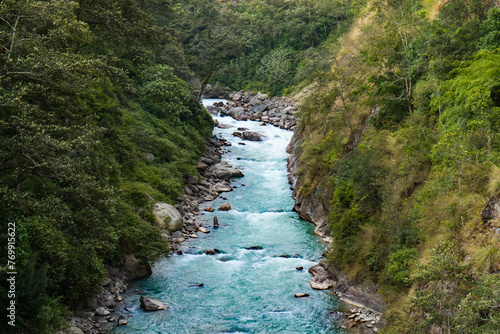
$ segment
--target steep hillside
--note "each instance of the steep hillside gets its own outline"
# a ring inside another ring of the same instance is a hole
[[[351,278],[368,284],[375,281],[387,305],[388,332],[440,332],[492,333],[499,330],[500,228],[498,205],[500,140],[496,134],[500,129],[500,43],[500,9],[490,1],[461,0],[457,1],[371,1],[360,11],[354,24],[333,46],[331,70],[319,78],[308,98],[304,100],[299,114],[301,120],[291,147],[295,154],[290,163],[295,180],[296,210],[319,225],[317,231],[333,238],[328,258],[332,264],[341,268]]]
[[[128,258],[146,265],[169,251],[168,245],[151,212],[153,200],[174,203],[184,190],[184,179],[197,173],[194,166],[205,149],[205,138],[211,135],[213,120],[183,79],[190,77],[182,55],[182,46],[175,42],[171,32],[157,25],[152,15],[168,12],[167,3],[123,1],[14,1],[0,1],[0,219],[2,228],[0,232],[0,273],[18,272],[13,281],[2,280],[0,284],[0,302],[2,306],[0,332],[53,332],[65,323],[66,309],[93,303],[110,266],[121,266]]]

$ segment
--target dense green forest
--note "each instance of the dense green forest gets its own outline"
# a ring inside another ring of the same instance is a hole
[[[156,14],[166,19],[171,11],[169,1],[66,1],[2,0],[0,4],[0,162],[1,261],[3,272],[7,271],[7,225],[15,224],[17,329],[39,334],[59,327],[67,309],[82,305],[96,295],[106,274],[105,265],[119,266],[125,254],[133,254],[140,260],[151,261],[168,252],[168,246],[151,213],[152,199],[174,203],[184,190],[184,177],[197,173],[194,166],[204,150],[206,137],[211,135],[213,121],[184,79],[192,75],[184,59],[183,50],[172,30],[157,23]],[[0,295],[2,308],[1,333],[11,330],[6,321],[7,282],[2,278]]]
[[[0,160],[1,266],[8,264],[8,225],[16,224],[17,328],[23,332],[52,332],[64,324],[67,311],[84,305],[97,294],[108,266],[119,266],[128,253],[150,263],[168,252],[168,246],[151,214],[152,199],[175,203],[184,190],[184,180],[198,171],[193,167],[205,148],[205,138],[210,137],[213,121],[199,103],[200,87],[186,83],[200,81],[202,90],[210,83],[274,95],[306,92],[300,111],[298,133],[303,144],[300,175],[302,194],[315,194],[319,200],[330,203],[330,228],[334,241],[328,258],[353,278],[378,283],[387,303],[387,333],[418,332],[497,333],[500,326],[500,239],[495,233],[500,226],[499,216],[482,219],[481,213],[490,200],[497,201],[500,190],[500,59],[500,10],[494,1],[472,0],[270,0],[227,1],[203,0],[1,0],[0,7]],[[0,305],[7,305],[8,281],[0,282]],[[4,320],[0,322],[0,332],[11,330]]]

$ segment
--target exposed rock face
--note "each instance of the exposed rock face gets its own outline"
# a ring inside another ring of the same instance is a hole
[[[208,169],[207,173],[215,177],[220,179],[227,180],[231,179],[233,177],[240,177],[244,176],[242,172],[239,170],[233,167],[226,162],[221,162],[213,166]]]
[[[308,272],[314,276],[322,275],[326,275],[329,273],[323,264],[318,264],[309,268]]]
[[[163,202],[159,202],[153,205],[153,214],[156,219],[156,221],[160,228],[164,229],[168,229],[170,231],[177,231],[183,228],[183,219],[179,211],[173,206],[169,204]]]
[[[292,139],[287,148],[287,152],[291,154],[288,160],[288,169],[289,173],[288,178],[294,193],[292,195],[295,200],[295,202],[293,210],[299,213],[299,216],[303,219],[313,223],[316,227],[314,232],[318,235],[324,237],[329,235],[327,218],[329,213],[329,202],[330,202],[328,189],[324,189],[321,194],[319,191],[305,194],[299,194],[299,190],[301,185],[301,180],[297,178],[299,167],[299,163],[302,152],[302,143],[300,139],[300,135],[295,131]]]
[[[147,278],[147,277],[151,276],[152,272],[151,266],[146,262],[142,260],[138,259],[133,255],[125,255],[125,263],[123,267],[123,270],[128,279],[132,280],[137,279]]]
[[[347,275],[334,265],[332,265],[327,268],[328,272],[332,278],[337,283],[334,288],[340,300],[349,304],[369,310],[373,312],[380,313],[384,310],[383,297],[378,291],[378,286],[369,282],[363,282],[349,279]]]
[[[331,279],[329,275],[318,275],[314,277],[310,280],[310,284],[311,288],[318,290],[324,290],[329,289],[335,286],[335,282]]]
[[[309,268],[308,272],[315,276],[310,280],[310,284],[311,288],[319,290],[324,290],[329,289],[335,287],[336,283],[331,277],[325,266],[322,264],[318,264]]]
[[[140,300],[141,305],[144,310],[149,312],[153,311],[166,310],[169,306],[161,302],[141,295]]]
[[[484,210],[482,211],[481,218],[486,221],[496,219],[500,217],[500,200],[497,196],[493,196],[490,200]]]

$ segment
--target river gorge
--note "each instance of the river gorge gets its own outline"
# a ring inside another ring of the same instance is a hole
[[[232,179],[233,192],[223,192],[219,198],[201,205],[200,211],[209,206],[215,208],[215,212],[206,212],[199,216],[210,233],[198,233],[198,238],[189,238],[179,246],[183,255],[173,255],[155,264],[152,277],[132,282],[124,296],[129,325],[115,328],[114,333],[331,333],[341,333],[339,320],[335,315],[341,304],[332,290],[312,290],[309,284],[312,275],[307,270],[319,262],[325,246],[315,234],[313,225],[299,218],[298,214],[292,211],[294,203],[287,177],[287,157],[286,148],[292,136],[290,131],[252,121],[239,121],[229,117],[214,116],[215,120],[227,127],[214,129],[214,134],[230,143],[222,159],[243,172],[244,177]],[[168,311],[144,312],[138,305],[141,294],[169,304]],[[244,141],[232,135],[239,127],[260,133],[268,138],[262,141]],[[231,211],[216,210],[225,202],[231,203]],[[220,226],[217,230],[212,227],[213,216],[217,216]],[[310,297],[296,298],[295,293],[307,293]],[[206,255],[206,250],[217,250],[217,255]],[[210,105],[217,100],[204,100],[205,105]]]

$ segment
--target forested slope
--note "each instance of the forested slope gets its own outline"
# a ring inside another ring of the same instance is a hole
[[[329,203],[329,229],[334,240],[328,256],[329,261],[362,282],[376,282],[385,298],[387,307],[388,333],[497,333],[500,329],[500,276],[500,214],[498,210],[500,141],[497,134],[500,129],[500,10],[494,2],[470,0],[444,1],[403,0],[399,1],[367,1],[348,32],[342,35],[332,46],[332,69],[319,76],[311,94],[302,105],[298,132],[303,151],[299,171],[299,196],[311,195],[322,203]]]
[[[213,121],[184,80],[192,76],[184,60],[182,47],[168,28],[159,26],[152,15],[160,15],[166,19],[171,12],[168,1],[65,1],[3,0],[0,5],[0,201],[2,278],[6,271],[16,270],[16,329],[40,334],[62,325],[66,307],[80,306],[95,297],[106,274],[105,265],[119,266],[125,255],[132,254],[144,261],[152,261],[168,251],[168,246],[151,213],[152,200],[174,203],[183,191],[184,177],[197,173],[194,166],[204,150],[206,137],[211,135]],[[0,294],[2,309],[0,332],[5,333],[14,327],[7,325],[8,282],[2,279]],[[7,227],[15,226],[15,256],[13,268],[7,267]]]

